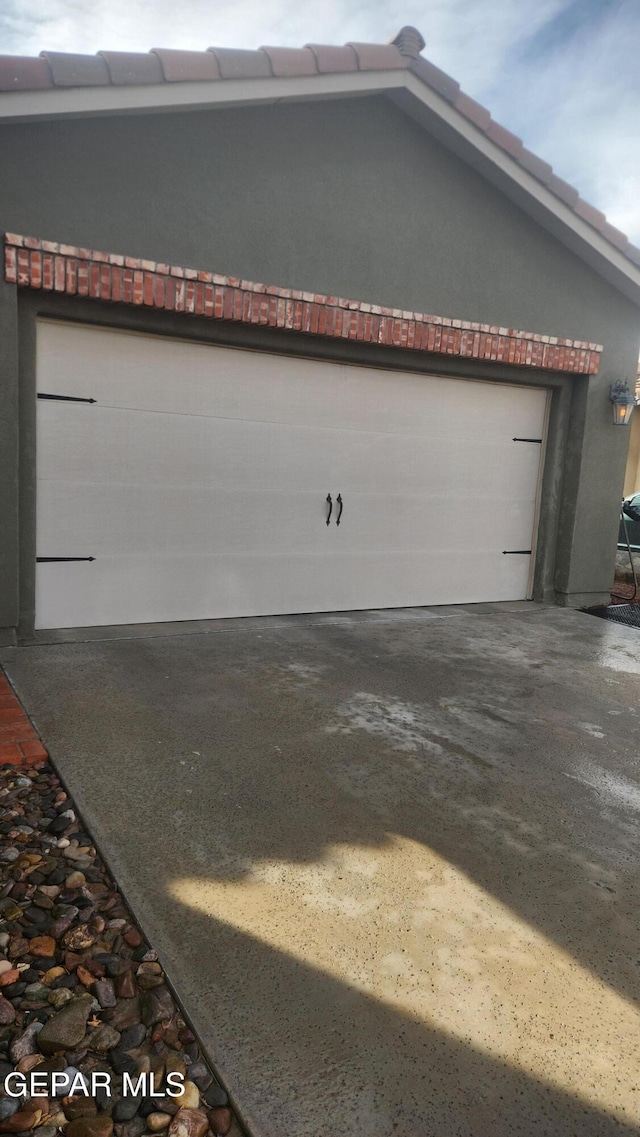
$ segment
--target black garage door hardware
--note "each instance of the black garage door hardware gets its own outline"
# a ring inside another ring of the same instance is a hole
[[[336,520],[336,525],[340,525],[342,515],[344,506],[342,496],[339,492],[336,499],[336,503],[339,507],[339,511]],[[328,493],[325,500],[329,507],[326,519],[326,525],[329,525],[331,520],[333,508],[333,502],[331,494]]]
[[[83,561],[93,561],[97,558],[91,556],[87,557],[36,557],[36,563],[42,563],[66,562]]]
[[[46,393],[38,393],[37,396],[38,399],[58,401],[63,401],[83,403],[94,403],[97,401],[93,398],[86,398],[69,396]]]

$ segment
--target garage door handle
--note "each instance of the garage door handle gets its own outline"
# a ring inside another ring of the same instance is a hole
[[[337,499],[336,499],[339,506],[339,510],[336,522],[337,525],[340,525],[340,522],[343,510],[343,502],[341,494],[338,494]]]
[[[326,520],[326,525],[329,526],[332,514],[332,510],[333,506],[331,494],[328,492],[326,499],[327,504],[329,505],[329,509],[328,514]]]

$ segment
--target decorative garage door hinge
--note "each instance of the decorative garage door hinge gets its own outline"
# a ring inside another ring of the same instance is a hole
[[[521,442],[537,443],[539,444],[543,443],[541,438],[525,438],[515,437],[511,440]]]
[[[503,555],[531,555],[532,551],[531,549],[527,550],[503,550]]]
[[[36,557],[36,562],[39,563],[66,562],[85,561],[93,561],[97,558],[91,556],[87,557]]]
[[[97,401],[93,398],[86,398],[54,394],[44,393],[38,393],[36,398],[45,400],[64,401],[82,403],[94,403]]]

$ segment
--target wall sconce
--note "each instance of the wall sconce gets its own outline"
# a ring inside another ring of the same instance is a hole
[[[631,393],[626,380],[619,380],[611,384],[610,389],[610,399],[613,406],[613,420],[615,425],[627,425],[630,421],[633,409],[636,404],[635,396]]]

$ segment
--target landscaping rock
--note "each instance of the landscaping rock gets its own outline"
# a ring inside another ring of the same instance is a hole
[[[48,1086],[51,1099],[20,1100],[0,1095],[0,1135],[14,1133],[37,1137],[142,1137],[157,1133],[172,1137],[212,1137],[232,1131],[227,1096],[214,1078],[169,991],[158,955],[144,940],[88,835],[77,821],[75,809],[49,764],[25,774],[0,766],[0,1084],[11,1071],[66,1074],[63,1086]],[[173,1072],[188,1076],[183,1097],[123,1097],[121,1077],[126,1071],[134,1081],[139,1073],[154,1074],[155,1087],[163,1087],[164,1075]],[[79,1092],[69,1096],[74,1079],[79,1076],[86,1088],[90,1072],[100,1070],[111,1076],[112,1097],[99,1087],[93,1099]]]
[[[52,1054],[62,1050],[69,1050],[79,1044],[84,1037],[87,1021],[91,1008],[92,1000],[91,996],[83,995],[73,1000],[56,1013],[45,1025],[40,1032],[38,1041],[40,1050],[46,1054]]]
[[[105,1114],[101,1114],[94,1117],[87,1117],[79,1118],[69,1123],[65,1131],[67,1137],[111,1137],[113,1132],[114,1124],[112,1118]]]
[[[228,1095],[222,1086],[221,1086],[214,1077],[211,1084],[202,1096],[205,1103],[212,1108],[224,1107],[228,1105]]]
[[[102,1008],[112,1008],[116,1006],[117,1001],[113,981],[106,979],[101,979],[94,982],[92,989]]]
[[[200,1093],[197,1086],[191,1081],[187,1079],[184,1083],[183,1093],[176,1096],[176,1100],[181,1109],[194,1109],[198,1107],[200,1103]]]
[[[145,1025],[152,1026],[165,1019],[171,1019],[175,1009],[171,995],[166,986],[159,986],[150,991],[143,992],[140,999],[140,1018]]]
[[[119,1000],[114,1009],[105,1013],[105,1017],[116,1030],[122,1031],[129,1027],[137,1026],[140,1021],[140,1011],[139,998],[133,999],[125,999]]]
[[[143,1099],[142,1095],[130,1095],[121,1098],[114,1106],[113,1117],[115,1121],[131,1121],[137,1113],[142,1103]]]
[[[0,995],[0,1025],[5,1025],[13,1023],[16,1018],[16,1010],[12,1003],[6,998]]]
[[[142,1137],[146,1127],[144,1121],[141,1117],[137,1116],[130,1121],[124,1122],[116,1124],[115,1129],[116,1137]]]
[[[130,999],[135,997],[137,993],[137,989],[135,979],[132,971],[129,969],[116,976],[114,983],[115,992],[118,998]]]
[[[82,888],[86,882],[86,878],[83,872],[76,870],[68,875],[65,881],[65,888],[68,890],[72,890]]]
[[[181,1108],[171,1121],[168,1132],[170,1137],[203,1137],[209,1127],[209,1120],[205,1111],[201,1109]]]
[[[105,1053],[119,1045],[121,1038],[120,1033],[113,1028],[109,1023],[103,1023],[90,1038],[90,1049],[100,1053]]]
[[[140,1046],[146,1037],[146,1027],[141,1022],[124,1030],[121,1035],[121,1046],[123,1050],[128,1051]]]
[[[54,956],[56,951],[56,943],[54,938],[49,935],[40,935],[30,941],[30,954],[42,958]]]
[[[171,1115],[161,1112],[153,1112],[146,1117],[146,1127],[153,1132],[159,1132],[167,1128],[171,1122]]]
[[[37,1021],[29,1024],[19,1035],[14,1038],[9,1050],[10,1056],[13,1062],[17,1064],[23,1057],[36,1053],[38,1049],[36,1041],[37,1035],[43,1030],[43,1024]]]
[[[62,987],[49,992],[48,999],[49,1002],[54,1008],[59,1009],[72,1000],[73,996],[71,991],[68,988]]]
[[[95,1099],[82,1095],[77,1096],[65,1097],[62,1101],[63,1110],[67,1120],[71,1121],[81,1117],[88,1117],[95,1116],[98,1111]]]
[[[139,987],[145,990],[151,989],[160,986],[164,981],[164,973],[159,963],[155,962],[142,962],[138,968],[136,975],[136,980]]]
[[[212,1133],[217,1137],[225,1137],[230,1131],[232,1124],[232,1116],[230,1108],[221,1108],[210,1111],[209,1116],[209,1122]]]
[[[91,947],[95,941],[94,934],[85,927],[80,926],[70,929],[63,937],[63,943],[70,951],[84,951]]]
[[[23,1108],[0,1123],[0,1132],[7,1133],[23,1133],[36,1127],[42,1115],[40,1111],[29,1108]]]

